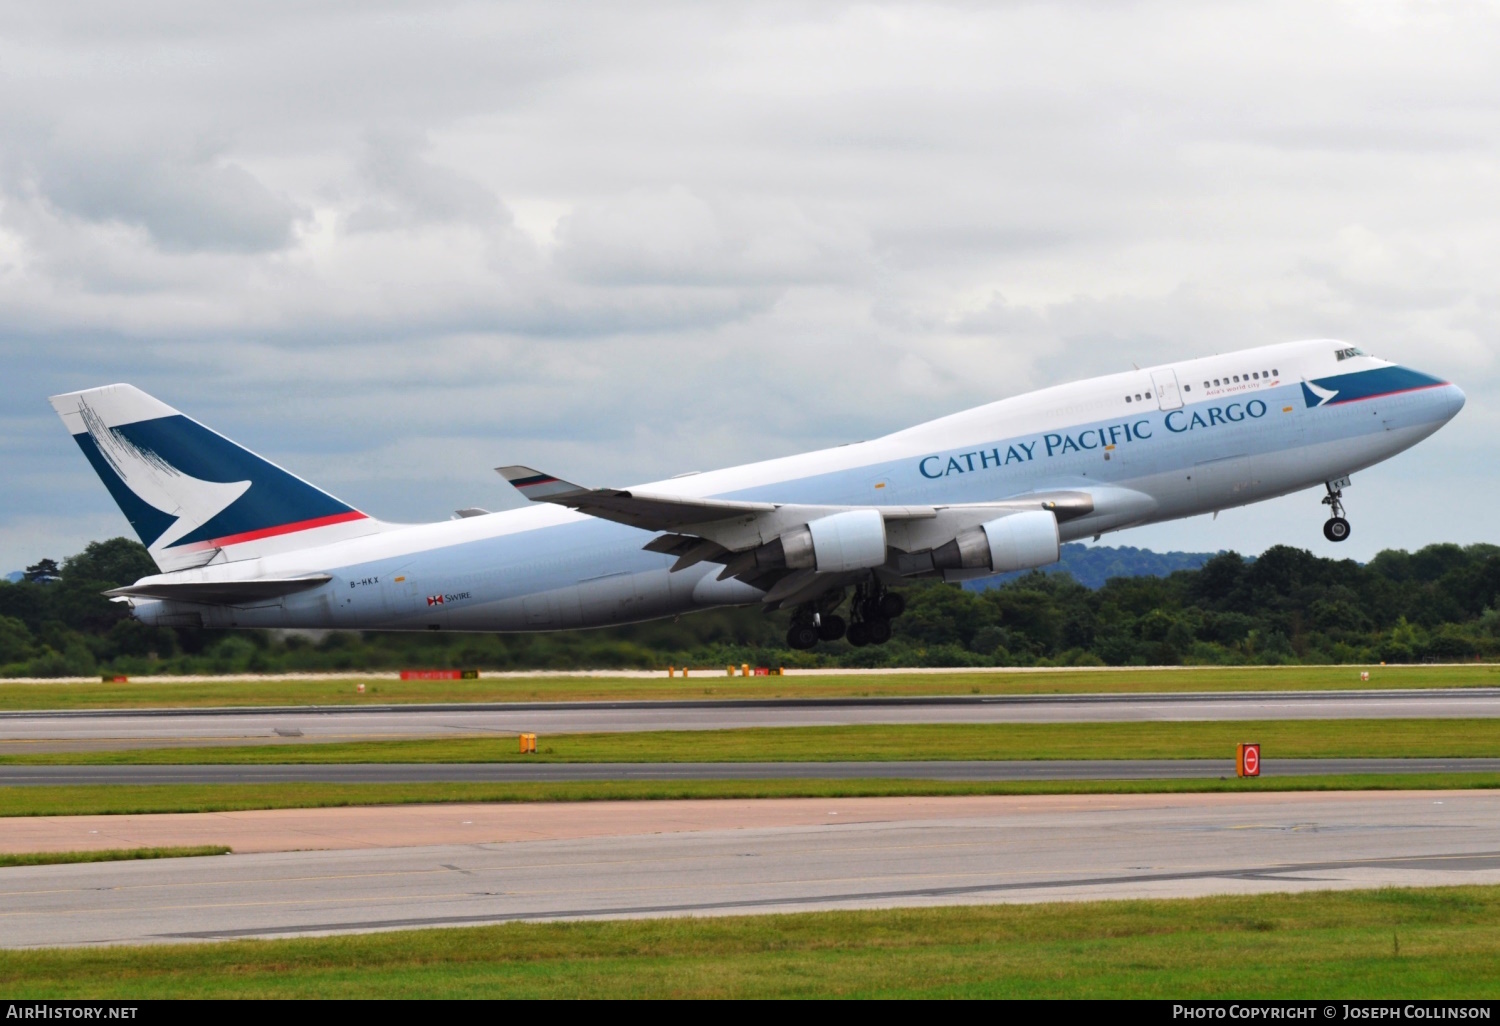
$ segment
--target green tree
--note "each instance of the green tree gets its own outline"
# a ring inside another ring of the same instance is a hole
[[[101,542],[91,542],[82,552],[67,559],[63,564],[61,574],[65,582],[80,582],[101,583],[111,588],[131,584],[143,577],[160,572],[145,547],[138,542],[120,537]]]

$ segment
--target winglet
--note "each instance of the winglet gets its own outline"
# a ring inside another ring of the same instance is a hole
[[[495,469],[500,474],[527,499],[534,501],[549,501],[559,496],[585,492],[582,487],[525,466],[506,466]]]

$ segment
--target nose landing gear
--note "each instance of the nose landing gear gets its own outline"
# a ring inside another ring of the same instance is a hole
[[[1348,538],[1351,530],[1349,522],[1344,516],[1344,509],[1342,503],[1342,485],[1347,483],[1347,478],[1337,482],[1327,482],[1328,494],[1320,501],[1329,507],[1330,516],[1323,528],[1324,537],[1333,542],[1342,542]]]

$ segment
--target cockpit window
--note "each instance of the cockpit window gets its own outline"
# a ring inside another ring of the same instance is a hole
[[[1348,347],[1336,351],[1336,357],[1339,362],[1351,358],[1369,355],[1365,351],[1356,347]]]

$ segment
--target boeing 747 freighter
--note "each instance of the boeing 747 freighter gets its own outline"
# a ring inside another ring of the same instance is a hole
[[[597,627],[735,604],[791,610],[788,644],[799,649],[844,637],[854,645],[883,643],[905,604],[895,586],[911,578],[962,579],[1048,565],[1066,541],[1239,506],[1306,489],[1324,489],[1325,537],[1338,543],[1350,534],[1341,499],[1350,474],[1394,456],[1430,436],[1460,411],[1465,395],[1453,384],[1332,340],[1282,344],[1089,379],[994,402],[869,441],[625,488],[585,487],[521,465],[497,469],[531,504],[507,511],[462,510],[451,520],[412,526],[378,521],[125,383],[54,396],[51,403],[163,572],[110,592],[146,623],[173,626],[515,632]]]

